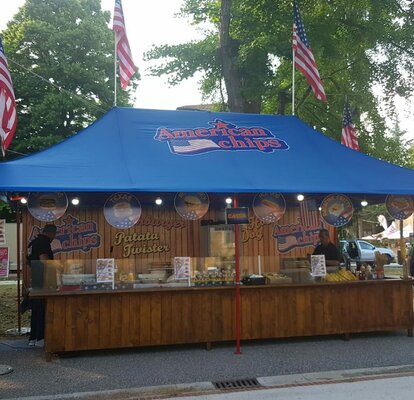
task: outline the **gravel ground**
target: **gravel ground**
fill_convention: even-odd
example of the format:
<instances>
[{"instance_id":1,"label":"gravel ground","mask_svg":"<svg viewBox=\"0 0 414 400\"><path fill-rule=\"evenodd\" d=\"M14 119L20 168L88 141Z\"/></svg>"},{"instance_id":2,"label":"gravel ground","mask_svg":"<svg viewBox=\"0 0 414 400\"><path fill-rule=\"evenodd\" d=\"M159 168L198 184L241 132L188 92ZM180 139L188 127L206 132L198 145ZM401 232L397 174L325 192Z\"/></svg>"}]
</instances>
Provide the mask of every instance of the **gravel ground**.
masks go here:
<instances>
[{"instance_id":1,"label":"gravel ground","mask_svg":"<svg viewBox=\"0 0 414 400\"><path fill-rule=\"evenodd\" d=\"M0 341L0 363L12 366L15 370L7 375L0 376L0 398L16 398L25 396L44 395L101 390L134 388L145 386L222 380L335 370L414 364L414 339L407 337L405 332L356 335L348 342L337 336L242 343L242 355L234 355L234 343L216 345L210 352L199 346L180 346L111 351L87 352L68 355L46 362L42 349L28 348L25 341L19 340L12 341L6 340Z\"/></svg>"}]
</instances>

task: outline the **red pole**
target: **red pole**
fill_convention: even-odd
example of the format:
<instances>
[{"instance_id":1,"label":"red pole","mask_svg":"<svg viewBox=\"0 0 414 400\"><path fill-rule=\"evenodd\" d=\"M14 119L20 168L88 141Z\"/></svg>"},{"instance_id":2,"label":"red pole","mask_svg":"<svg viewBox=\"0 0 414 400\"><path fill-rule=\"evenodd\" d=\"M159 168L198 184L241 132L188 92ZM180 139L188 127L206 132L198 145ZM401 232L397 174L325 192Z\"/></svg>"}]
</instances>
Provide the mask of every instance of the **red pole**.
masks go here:
<instances>
[{"instance_id":1,"label":"red pole","mask_svg":"<svg viewBox=\"0 0 414 400\"><path fill-rule=\"evenodd\" d=\"M241 354L240 346L241 328L241 310L240 287L240 272L239 255L240 257L239 250L239 228L238 224L235 224L235 270L236 274L235 279L236 294L235 303L235 310L236 316L235 314L236 330L236 349L235 354ZM235 194L233 203L235 208L238 206L237 196Z\"/></svg>"},{"instance_id":2,"label":"red pole","mask_svg":"<svg viewBox=\"0 0 414 400\"><path fill-rule=\"evenodd\" d=\"M20 272L21 260L20 253L21 255L20 240L20 218L19 201L17 201L16 204L16 217L17 239L17 252L16 256L17 266L17 307L18 331L20 334L21 330L21 316L19 308L21 301L21 295L20 278L21 280Z\"/></svg>"}]
</instances>

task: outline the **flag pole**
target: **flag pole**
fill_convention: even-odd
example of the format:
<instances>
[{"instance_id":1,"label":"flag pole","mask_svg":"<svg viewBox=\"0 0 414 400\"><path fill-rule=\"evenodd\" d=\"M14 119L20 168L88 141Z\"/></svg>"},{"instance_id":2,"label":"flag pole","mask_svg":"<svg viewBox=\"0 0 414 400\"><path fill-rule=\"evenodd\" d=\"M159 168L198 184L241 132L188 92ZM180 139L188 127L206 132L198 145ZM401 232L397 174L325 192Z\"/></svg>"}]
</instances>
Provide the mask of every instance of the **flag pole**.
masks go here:
<instances>
[{"instance_id":1,"label":"flag pole","mask_svg":"<svg viewBox=\"0 0 414 400\"><path fill-rule=\"evenodd\" d=\"M117 51L116 32L114 32L114 107L118 106L117 105L117 72L116 74L117 68Z\"/></svg>"},{"instance_id":2,"label":"flag pole","mask_svg":"<svg viewBox=\"0 0 414 400\"><path fill-rule=\"evenodd\" d=\"M292 115L295 115L295 51L293 47L292 49L292 54L293 56L292 61L293 59L292 68Z\"/></svg>"}]
</instances>

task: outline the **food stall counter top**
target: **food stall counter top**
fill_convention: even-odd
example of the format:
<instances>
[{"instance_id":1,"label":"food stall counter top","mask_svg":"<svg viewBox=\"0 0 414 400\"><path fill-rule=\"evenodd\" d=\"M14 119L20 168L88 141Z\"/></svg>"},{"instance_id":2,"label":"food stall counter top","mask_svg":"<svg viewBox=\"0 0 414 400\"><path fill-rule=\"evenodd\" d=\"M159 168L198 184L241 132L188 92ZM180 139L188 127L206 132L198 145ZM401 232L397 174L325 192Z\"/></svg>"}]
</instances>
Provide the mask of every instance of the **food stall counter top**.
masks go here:
<instances>
[{"instance_id":1,"label":"food stall counter top","mask_svg":"<svg viewBox=\"0 0 414 400\"><path fill-rule=\"evenodd\" d=\"M69 290L65 291L51 290L31 290L29 296L33 297L70 296L74 295L113 294L131 293L154 292L166 292L171 291L175 292L186 291L233 290L235 289L236 285L231 285L227 286L202 286L180 287L156 287L133 289L101 290ZM401 281L411 284L413 280L409 278L408 279L392 278L385 278L387 279L376 280L354 281L325 282L297 283L283 283L260 285L240 285L241 290L285 288L288 287L303 287L326 286L330 285L334 286L353 285L391 284L392 282Z\"/></svg>"}]
</instances>

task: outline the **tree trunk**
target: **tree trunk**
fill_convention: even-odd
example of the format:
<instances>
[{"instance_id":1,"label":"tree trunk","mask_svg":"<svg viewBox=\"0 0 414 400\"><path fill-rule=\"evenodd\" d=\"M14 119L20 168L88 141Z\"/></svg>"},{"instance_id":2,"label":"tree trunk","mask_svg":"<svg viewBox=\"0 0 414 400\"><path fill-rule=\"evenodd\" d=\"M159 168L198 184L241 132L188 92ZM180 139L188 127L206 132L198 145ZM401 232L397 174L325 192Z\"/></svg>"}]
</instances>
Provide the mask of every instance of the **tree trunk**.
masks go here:
<instances>
[{"instance_id":1,"label":"tree trunk","mask_svg":"<svg viewBox=\"0 0 414 400\"><path fill-rule=\"evenodd\" d=\"M278 93L278 105L277 114L280 115L285 115L285 113L287 102L287 93L285 89L280 89Z\"/></svg>"},{"instance_id":2,"label":"tree trunk","mask_svg":"<svg viewBox=\"0 0 414 400\"><path fill-rule=\"evenodd\" d=\"M229 110L235 112L245 112L245 106L242 94L242 84L237 66L238 46L236 42L231 38L229 30L230 26L232 0L221 0L221 14L220 37L220 52L222 67L222 71L227 93Z\"/></svg>"}]
</instances>

